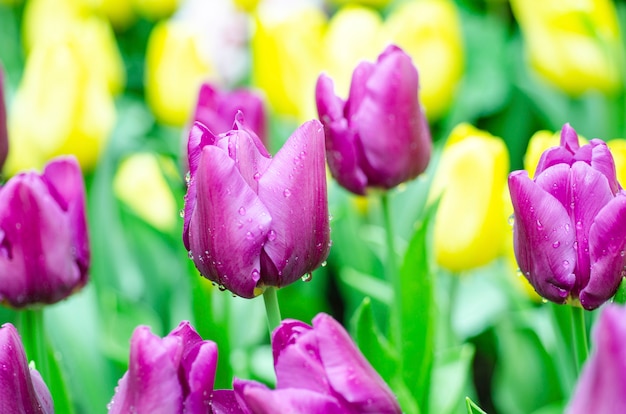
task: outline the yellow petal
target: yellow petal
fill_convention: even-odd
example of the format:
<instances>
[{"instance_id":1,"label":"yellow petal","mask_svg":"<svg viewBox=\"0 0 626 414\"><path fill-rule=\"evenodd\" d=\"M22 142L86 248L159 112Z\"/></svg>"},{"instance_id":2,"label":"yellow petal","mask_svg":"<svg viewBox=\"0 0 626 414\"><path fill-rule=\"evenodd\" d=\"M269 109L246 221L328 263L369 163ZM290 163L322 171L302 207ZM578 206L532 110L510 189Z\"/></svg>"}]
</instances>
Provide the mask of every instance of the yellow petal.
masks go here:
<instances>
[{"instance_id":1,"label":"yellow petal","mask_svg":"<svg viewBox=\"0 0 626 414\"><path fill-rule=\"evenodd\" d=\"M615 163L616 170L618 182L624 187L626 184L626 139L614 139L607 142L607 144L613 156Z\"/></svg>"},{"instance_id":2,"label":"yellow petal","mask_svg":"<svg viewBox=\"0 0 626 414\"><path fill-rule=\"evenodd\" d=\"M179 5L179 0L130 0L131 3L137 14L151 21L156 21L172 15Z\"/></svg>"}]
</instances>

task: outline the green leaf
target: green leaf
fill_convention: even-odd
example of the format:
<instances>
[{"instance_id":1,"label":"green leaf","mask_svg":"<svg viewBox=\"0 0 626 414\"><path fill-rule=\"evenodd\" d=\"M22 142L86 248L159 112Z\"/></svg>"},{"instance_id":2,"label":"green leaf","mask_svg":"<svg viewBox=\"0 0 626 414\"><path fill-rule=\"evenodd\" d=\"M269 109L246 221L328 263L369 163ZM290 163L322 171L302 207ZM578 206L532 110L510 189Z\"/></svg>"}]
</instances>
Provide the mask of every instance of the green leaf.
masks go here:
<instances>
[{"instance_id":1,"label":"green leaf","mask_svg":"<svg viewBox=\"0 0 626 414\"><path fill-rule=\"evenodd\" d=\"M384 281L368 274L363 273L351 268L347 267L340 270L340 280L352 288L362 293L368 298L372 298L384 304L390 304L393 296L392 288Z\"/></svg>"},{"instance_id":2,"label":"green leaf","mask_svg":"<svg viewBox=\"0 0 626 414\"><path fill-rule=\"evenodd\" d=\"M433 277L429 261L428 250L429 243L428 236L429 223L435 211L436 204L428 209L423 221L414 234L405 255L403 266L400 271L401 311L401 333L402 337L399 349L403 378L409 389L423 412L428 412L428 399L434 348L435 322L436 317L435 312Z\"/></svg>"},{"instance_id":3,"label":"green leaf","mask_svg":"<svg viewBox=\"0 0 626 414\"><path fill-rule=\"evenodd\" d=\"M444 414L457 412L460 405L470 372L471 365L474 354L474 347L470 344L464 344L458 347L451 348L436 354L433 364L432 381L431 379L429 413L436 414Z\"/></svg>"},{"instance_id":4,"label":"green leaf","mask_svg":"<svg viewBox=\"0 0 626 414\"><path fill-rule=\"evenodd\" d=\"M483 410L475 403L468 397L466 397L466 405L468 414L475 414L473 413L480 414L488 414Z\"/></svg>"},{"instance_id":5,"label":"green leaf","mask_svg":"<svg viewBox=\"0 0 626 414\"><path fill-rule=\"evenodd\" d=\"M619 304L622 305L626 304L626 278L624 277L623 277L618 289L613 299L613 303Z\"/></svg>"}]
</instances>

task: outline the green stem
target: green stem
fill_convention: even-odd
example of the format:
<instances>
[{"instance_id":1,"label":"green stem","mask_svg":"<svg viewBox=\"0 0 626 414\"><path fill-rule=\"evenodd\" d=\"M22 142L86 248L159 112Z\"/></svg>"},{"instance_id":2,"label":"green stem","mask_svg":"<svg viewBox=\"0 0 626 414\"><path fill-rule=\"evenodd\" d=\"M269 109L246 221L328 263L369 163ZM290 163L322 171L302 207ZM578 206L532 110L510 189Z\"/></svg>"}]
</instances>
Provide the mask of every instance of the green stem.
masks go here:
<instances>
[{"instance_id":1,"label":"green stem","mask_svg":"<svg viewBox=\"0 0 626 414\"><path fill-rule=\"evenodd\" d=\"M279 305L276 291L276 287L268 286L264 291L263 295L269 331L270 331L270 335L280 324L282 319L281 317Z\"/></svg>"},{"instance_id":2,"label":"green stem","mask_svg":"<svg viewBox=\"0 0 626 414\"><path fill-rule=\"evenodd\" d=\"M577 372L580 374L583 365L588 355L588 348L587 339L584 310L577 306L570 306L572 327L572 337L575 361L576 362Z\"/></svg>"},{"instance_id":3,"label":"green stem","mask_svg":"<svg viewBox=\"0 0 626 414\"><path fill-rule=\"evenodd\" d=\"M36 368L44 380L49 383L50 379L44 321L43 307L38 309L27 309L20 312L21 318L21 336L26 350L27 358L35 361Z\"/></svg>"},{"instance_id":4,"label":"green stem","mask_svg":"<svg viewBox=\"0 0 626 414\"><path fill-rule=\"evenodd\" d=\"M391 213L389 197L387 192L382 194L381 199L384 225L386 230L387 255L386 260L386 276L388 281L392 284L393 292L394 293L390 312L391 337L394 344L399 347L402 342L402 326L401 322L402 316L401 289L401 284L399 270L396 261L396 253L394 235L391 218Z\"/></svg>"}]
</instances>

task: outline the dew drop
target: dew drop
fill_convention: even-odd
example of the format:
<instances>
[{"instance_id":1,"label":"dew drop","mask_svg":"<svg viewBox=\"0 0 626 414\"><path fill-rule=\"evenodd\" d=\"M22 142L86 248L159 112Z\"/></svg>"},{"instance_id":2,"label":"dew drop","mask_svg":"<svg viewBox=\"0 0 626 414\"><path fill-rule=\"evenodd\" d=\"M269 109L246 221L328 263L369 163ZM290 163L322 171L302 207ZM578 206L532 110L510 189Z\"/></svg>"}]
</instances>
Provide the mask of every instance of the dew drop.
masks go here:
<instances>
[{"instance_id":1,"label":"dew drop","mask_svg":"<svg viewBox=\"0 0 626 414\"><path fill-rule=\"evenodd\" d=\"M563 267L566 268L569 266L570 262L568 260L564 260L562 263Z\"/></svg>"},{"instance_id":2,"label":"dew drop","mask_svg":"<svg viewBox=\"0 0 626 414\"><path fill-rule=\"evenodd\" d=\"M321 263L321 267L323 267L327 266L327 261L326 260Z\"/></svg>"},{"instance_id":3,"label":"dew drop","mask_svg":"<svg viewBox=\"0 0 626 414\"><path fill-rule=\"evenodd\" d=\"M620 256L622 257L626 256L626 251L622 250L620 252Z\"/></svg>"},{"instance_id":4,"label":"dew drop","mask_svg":"<svg viewBox=\"0 0 626 414\"><path fill-rule=\"evenodd\" d=\"M253 179L257 181L261 178L261 174L257 172L257 174L256 172L253 176Z\"/></svg>"},{"instance_id":5,"label":"dew drop","mask_svg":"<svg viewBox=\"0 0 626 414\"><path fill-rule=\"evenodd\" d=\"M253 239L254 236L253 235L249 230L246 234L246 239L250 240Z\"/></svg>"},{"instance_id":6,"label":"dew drop","mask_svg":"<svg viewBox=\"0 0 626 414\"><path fill-rule=\"evenodd\" d=\"M515 216L516 215L512 214L508 217L508 222L509 226L513 226L515 221Z\"/></svg>"},{"instance_id":7,"label":"dew drop","mask_svg":"<svg viewBox=\"0 0 626 414\"><path fill-rule=\"evenodd\" d=\"M189 184L191 179L190 175L190 171L188 171L185 175L185 183L188 185Z\"/></svg>"},{"instance_id":8,"label":"dew drop","mask_svg":"<svg viewBox=\"0 0 626 414\"><path fill-rule=\"evenodd\" d=\"M191 250L189 250L188 253L188 257L189 259L193 259L193 254Z\"/></svg>"},{"instance_id":9,"label":"dew drop","mask_svg":"<svg viewBox=\"0 0 626 414\"><path fill-rule=\"evenodd\" d=\"M276 238L276 234L274 230L270 230L268 234L268 240L270 241L274 241Z\"/></svg>"},{"instance_id":10,"label":"dew drop","mask_svg":"<svg viewBox=\"0 0 626 414\"><path fill-rule=\"evenodd\" d=\"M301 280L305 282L309 282L311 281L313 277L312 273L309 272L302 276Z\"/></svg>"},{"instance_id":11,"label":"dew drop","mask_svg":"<svg viewBox=\"0 0 626 414\"><path fill-rule=\"evenodd\" d=\"M226 287L224 285L220 284L219 286L218 284L218 289L221 291L225 291L226 289Z\"/></svg>"},{"instance_id":12,"label":"dew drop","mask_svg":"<svg viewBox=\"0 0 626 414\"><path fill-rule=\"evenodd\" d=\"M291 196L291 191L289 189L285 189L283 192L284 197L287 198Z\"/></svg>"},{"instance_id":13,"label":"dew drop","mask_svg":"<svg viewBox=\"0 0 626 414\"><path fill-rule=\"evenodd\" d=\"M537 220L536 222L537 230L543 230L543 224L539 221L541 220Z\"/></svg>"},{"instance_id":14,"label":"dew drop","mask_svg":"<svg viewBox=\"0 0 626 414\"><path fill-rule=\"evenodd\" d=\"M239 208L238 213L243 216L244 215L246 214L246 210L243 206Z\"/></svg>"},{"instance_id":15,"label":"dew drop","mask_svg":"<svg viewBox=\"0 0 626 414\"><path fill-rule=\"evenodd\" d=\"M185 216L185 210L183 209L182 208L179 212L179 216L182 218L186 217Z\"/></svg>"},{"instance_id":16,"label":"dew drop","mask_svg":"<svg viewBox=\"0 0 626 414\"><path fill-rule=\"evenodd\" d=\"M553 248L558 248L560 246L560 242L559 241L555 241L552 245Z\"/></svg>"}]
</instances>

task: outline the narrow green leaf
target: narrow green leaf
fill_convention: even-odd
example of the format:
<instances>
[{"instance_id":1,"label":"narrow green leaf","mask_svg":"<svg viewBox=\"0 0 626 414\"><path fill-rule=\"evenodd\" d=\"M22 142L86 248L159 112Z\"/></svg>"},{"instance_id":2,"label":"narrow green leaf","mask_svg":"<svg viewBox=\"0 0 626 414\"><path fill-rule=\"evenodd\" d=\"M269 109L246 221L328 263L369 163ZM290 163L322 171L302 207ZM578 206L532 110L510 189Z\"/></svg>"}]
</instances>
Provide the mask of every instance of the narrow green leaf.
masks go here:
<instances>
[{"instance_id":1,"label":"narrow green leaf","mask_svg":"<svg viewBox=\"0 0 626 414\"><path fill-rule=\"evenodd\" d=\"M457 412L462 403L462 397L465 392L469 380L474 352L474 346L466 343L458 347L450 348L442 352L436 354L433 362L432 379L430 390L430 398L429 413L436 414L451 414Z\"/></svg>"},{"instance_id":2,"label":"narrow green leaf","mask_svg":"<svg viewBox=\"0 0 626 414\"><path fill-rule=\"evenodd\" d=\"M373 276L358 271L352 268L346 267L340 270L340 278L344 283L367 296L380 302L386 304L390 304L392 299L393 293L391 287L383 280L376 278Z\"/></svg>"},{"instance_id":3,"label":"narrow green leaf","mask_svg":"<svg viewBox=\"0 0 626 414\"><path fill-rule=\"evenodd\" d=\"M468 397L466 397L466 405L468 414L475 414L473 413L480 414L488 414L483 410L475 403Z\"/></svg>"},{"instance_id":4,"label":"narrow green leaf","mask_svg":"<svg viewBox=\"0 0 626 414\"><path fill-rule=\"evenodd\" d=\"M614 303L622 305L626 304L626 277L623 277L618 289L613 299Z\"/></svg>"},{"instance_id":5,"label":"narrow green leaf","mask_svg":"<svg viewBox=\"0 0 626 414\"><path fill-rule=\"evenodd\" d=\"M399 349L403 378L423 413L428 411L428 399L434 348L435 315L434 292L432 274L429 262L428 249L428 232L430 220L435 210L432 206L426 213L423 221L414 234L405 255L404 262L400 271L401 311L401 333L402 339L399 345Z\"/></svg>"}]
</instances>

